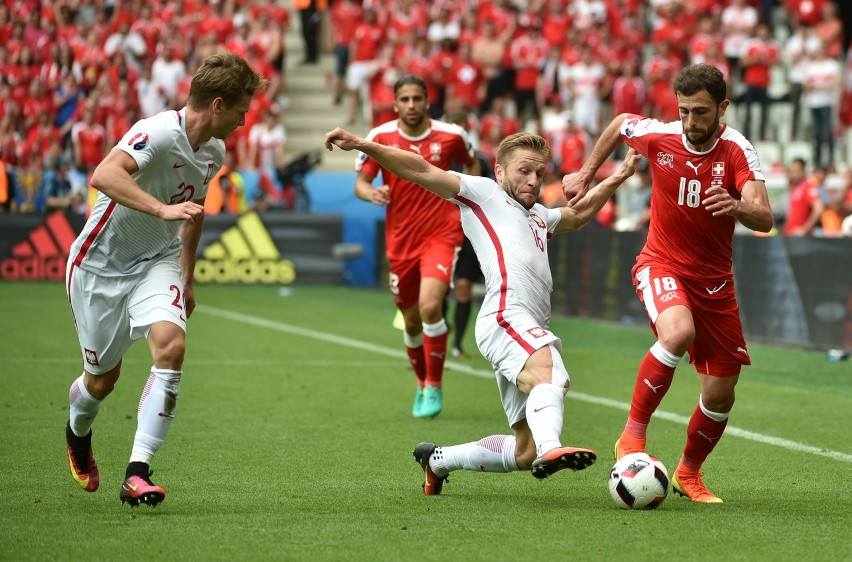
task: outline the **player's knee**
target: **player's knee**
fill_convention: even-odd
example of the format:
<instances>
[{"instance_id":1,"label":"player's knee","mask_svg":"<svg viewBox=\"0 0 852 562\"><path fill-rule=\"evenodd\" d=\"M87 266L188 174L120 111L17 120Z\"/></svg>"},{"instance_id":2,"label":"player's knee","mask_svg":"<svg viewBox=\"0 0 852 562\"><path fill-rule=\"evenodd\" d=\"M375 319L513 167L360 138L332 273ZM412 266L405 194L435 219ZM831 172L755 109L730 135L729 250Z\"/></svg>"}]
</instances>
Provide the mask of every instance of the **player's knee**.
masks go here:
<instances>
[{"instance_id":1,"label":"player's knee","mask_svg":"<svg viewBox=\"0 0 852 562\"><path fill-rule=\"evenodd\" d=\"M563 397L570 387L570 377L565 366L560 353L554 346L549 346L551 353L551 359L552 363L551 372L551 377L550 381L552 385L561 388Z\"/></svg>"},{"instance_id":2,"label":"player's knee","mask_svg":"<svg viewBox=\"0 0 852 562\"><path fill-rule=\"evenodd\" d=\"M98 375L86 372L84 382L86 389L92 397L98 400L103 400L112 392L119 377L120 373L120 365L105 373Z\"/></svg>"},{"instance_id":3,"label":"player's knee","mask_svg":"<svg viewBox=\"0 0 852 562\"><path fill-rule=\"evenodd\" d=\"M665 350L678 356L683 356L692 344L695 338L695 331L694 326L679 326L678 329L669 331L664 334L659 334L658 340Z\"/></svg>"},{"instance_id":4,"label":"player's knee","mask_svg":"<svg viewBox=\"0 0 852 562\"><path fill-rule=\"evenodd\" d=\"M704 396L700 395L700 403L702 411L707 415L713 419L721 418L725 420L733 407L735 401L735 397L732 392L730 395Z\"/></svg>"},{"instance_id":5,"label":"player's knee","mask_svg":"<svg viewBox=\"0 0 852 562\"><path fill-rule=\"evenodd\" d=\"M181 370L185 354L186 343L184 338L175 338L163 342L159 342L154 351L153 356L155 364L163 368Z\"/></svg>"},{"instance_id":6,"label":"player's knee","mask_svg":"<svg viewBox=\"0 0 852 562\"><path fill-rule=\"evenodd\" d=\"M420 315L423 322L431 324L436 322L443 318L443 301L433 302L431 301L421 302L420 307Z\"/></svg>"}]
</instances>

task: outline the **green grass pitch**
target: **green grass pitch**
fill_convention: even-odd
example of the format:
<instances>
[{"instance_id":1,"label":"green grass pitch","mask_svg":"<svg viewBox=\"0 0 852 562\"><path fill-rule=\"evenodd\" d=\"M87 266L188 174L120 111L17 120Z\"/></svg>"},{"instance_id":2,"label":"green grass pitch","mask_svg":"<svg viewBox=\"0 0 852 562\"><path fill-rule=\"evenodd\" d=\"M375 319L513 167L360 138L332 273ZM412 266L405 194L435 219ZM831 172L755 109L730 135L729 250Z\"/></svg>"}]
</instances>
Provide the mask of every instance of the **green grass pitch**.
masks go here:
<instances>
[{"instance_id":1,"label":"green grass pitch","mask_svg":"<svg viewBox=\"0 0 852 562\"><path fill-rule=\"evenodd\" d=\"M153 463L154 481L167 489L167 500L157 508L121 506L118 495L133 437L137 404L151 361L143 341L131 348L116 389L103 406L94 427L94 449L101 473L101 487L94 495L81 491L68 474L63 435L68 413L68 386L81 370L79 351L63 284L4 284L0 284L0 404L4 429L0 435L0 560L525 560L852 560L852 363L830 363L822 353L750 345L753 364L741 376L729 430L704 467L707 483L726 503L705 507L671 495L657 511L621 511L610 499L607 486L613 443L623 426L637 366L651 342L650 331L572 318L555 318L552 327L562 338L573 387L567 400L563 442L596 449L599 463L581 473L565 472L539 482L527 474L453 473L441 497L423 497L420 471L410 454L417 441L455 444L509 431L489 366L479 355L466 362L450 361L445 376L445 411L433 421L410 417L415 382L404 356L400 332L391 327L394 310L386 292L345 288L197 286L200 307L191 318L180 401L169 437ZM693 369L685 361L649 430L649 448L672 471L683 447L686 420L697 402L698 388ZM465 346L476 351L471 332Z\"/></svg>"}]
</instances>

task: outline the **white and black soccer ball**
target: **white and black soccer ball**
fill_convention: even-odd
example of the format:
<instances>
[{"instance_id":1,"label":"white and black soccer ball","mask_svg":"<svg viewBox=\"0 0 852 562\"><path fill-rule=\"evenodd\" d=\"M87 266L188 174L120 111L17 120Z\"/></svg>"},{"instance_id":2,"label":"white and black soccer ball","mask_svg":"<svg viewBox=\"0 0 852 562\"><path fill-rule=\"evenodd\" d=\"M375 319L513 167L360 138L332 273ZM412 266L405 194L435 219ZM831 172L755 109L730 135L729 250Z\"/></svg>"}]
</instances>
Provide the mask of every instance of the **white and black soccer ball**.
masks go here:
<instances>
[{"instance_id":1,"label":"white and black soccer ball","mask_svg":"<svg viewBox=\"0 0 852 562\"><path fill-rule=\"evenodd\" d=\"M624 509L653 509L657 507L665 500L671 489L671 483L665 466L657 459L652 457L645 453L631 453L618 460L612 468L609 480L609 488L612 498L617 505Z\"/></svg>"}]
</instances>

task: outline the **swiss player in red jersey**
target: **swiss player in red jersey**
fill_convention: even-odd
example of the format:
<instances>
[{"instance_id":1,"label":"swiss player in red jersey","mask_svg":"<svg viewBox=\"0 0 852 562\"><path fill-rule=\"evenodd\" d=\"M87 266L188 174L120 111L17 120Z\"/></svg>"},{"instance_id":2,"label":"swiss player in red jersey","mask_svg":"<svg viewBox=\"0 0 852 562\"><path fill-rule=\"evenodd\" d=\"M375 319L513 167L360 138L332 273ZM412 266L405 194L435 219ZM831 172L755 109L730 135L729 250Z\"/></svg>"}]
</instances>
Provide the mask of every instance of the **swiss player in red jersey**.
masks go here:
<instances>
[{"instance_id":1,"label":"swiss player in red jersey","mask_svg":"<svg viewBox=\"0 0 852 562\"><path fill-rule=\"evenodd\" d=\"M387 205L386 224L386 243L390 269L389 286L396 306L402 313L405 323L404 340L408 355L418 381L418 387L412 413L416 417L434 417L442 411L442 377L447 345L448 328L443 316L443 304L451 282L456 249L462 245L463 237L458 207L413 183L403 180L381 168L375 160L359 152L356 168L355 194L361 199L379 205ZM394 84L394 109L399 118L372 129L366 138L371 141L417 153L432 164L448 171L453 163L462 164L466 174L479 174L478 162L474 157L474 150L463 128L428 118L427 87L423 80L415 76L405 75ZM381 170L384 185L374 189L372 182Z\"/></svg>"},{"instance_id":2,"label":"swiss player in red jersey","mask_svg":"<svg viewBox=\"0 0 852 562\"><path fill-rule=\"evenodd\" d=\"M703 483L701 466L721 438L735 399L734 389L742 366L750 364L737 305L732 268L732 240L736 220L753 231L769 232L774 221L757 155L744 135L719 122L729 105L724 77L717 68L702 63L682 68L673 82L681 121L666 123L632 114L619 114L601 136L580 172L564 177L563 186L570 205L576 202L589 187L596 171L623 140L648 158L652 171L651 216L647 241L633 269L634 286L648 313L657 340L640 364L626 427L616 443L616 457L645 449L647 425L671 384L676 366L687 350L699 376L700 400L689 421L685 448L672 478L675 491L699 503L722 503Z\"/></svg>"}]
</instances>

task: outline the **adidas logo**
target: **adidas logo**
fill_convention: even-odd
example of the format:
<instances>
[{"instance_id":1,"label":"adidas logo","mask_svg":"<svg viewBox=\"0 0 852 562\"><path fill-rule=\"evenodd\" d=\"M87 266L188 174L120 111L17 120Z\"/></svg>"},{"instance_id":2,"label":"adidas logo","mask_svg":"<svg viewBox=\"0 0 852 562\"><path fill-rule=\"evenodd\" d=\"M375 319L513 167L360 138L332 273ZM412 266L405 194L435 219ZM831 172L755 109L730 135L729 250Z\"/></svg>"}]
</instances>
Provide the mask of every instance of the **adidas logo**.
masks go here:
<instances>
[{"instance_id":1,"label":"adidas logo","mask_svg":"<svg viewBox=\"0 0 852 562\"><path fill-rule=\"evenodd\" d=\"M20 242L13 246L11 252L12 256L0 262L0 278L7 280L48 280L55 281L64 279L69 250L77 235L65 214L61 212L56 212L47 216L44 224L30 231L28 239Z\"/></svg>"},{"instance_id":2,"label":"adidas logo","mask_svg":"<svg viewBox=\"0 0 852 562\"><path fill-rule=\"evenodd\" d=\"M198 283L211 282L230 283L234 282L251 283L272 283L291 284L296 278L295 266L291 260L281 260L279 251L265 226L256 211L240 216L236 225L226 230L221 234L220 239L204 248L201 258L196 261L194 279Z\"/></svg>"}]
</instances>

